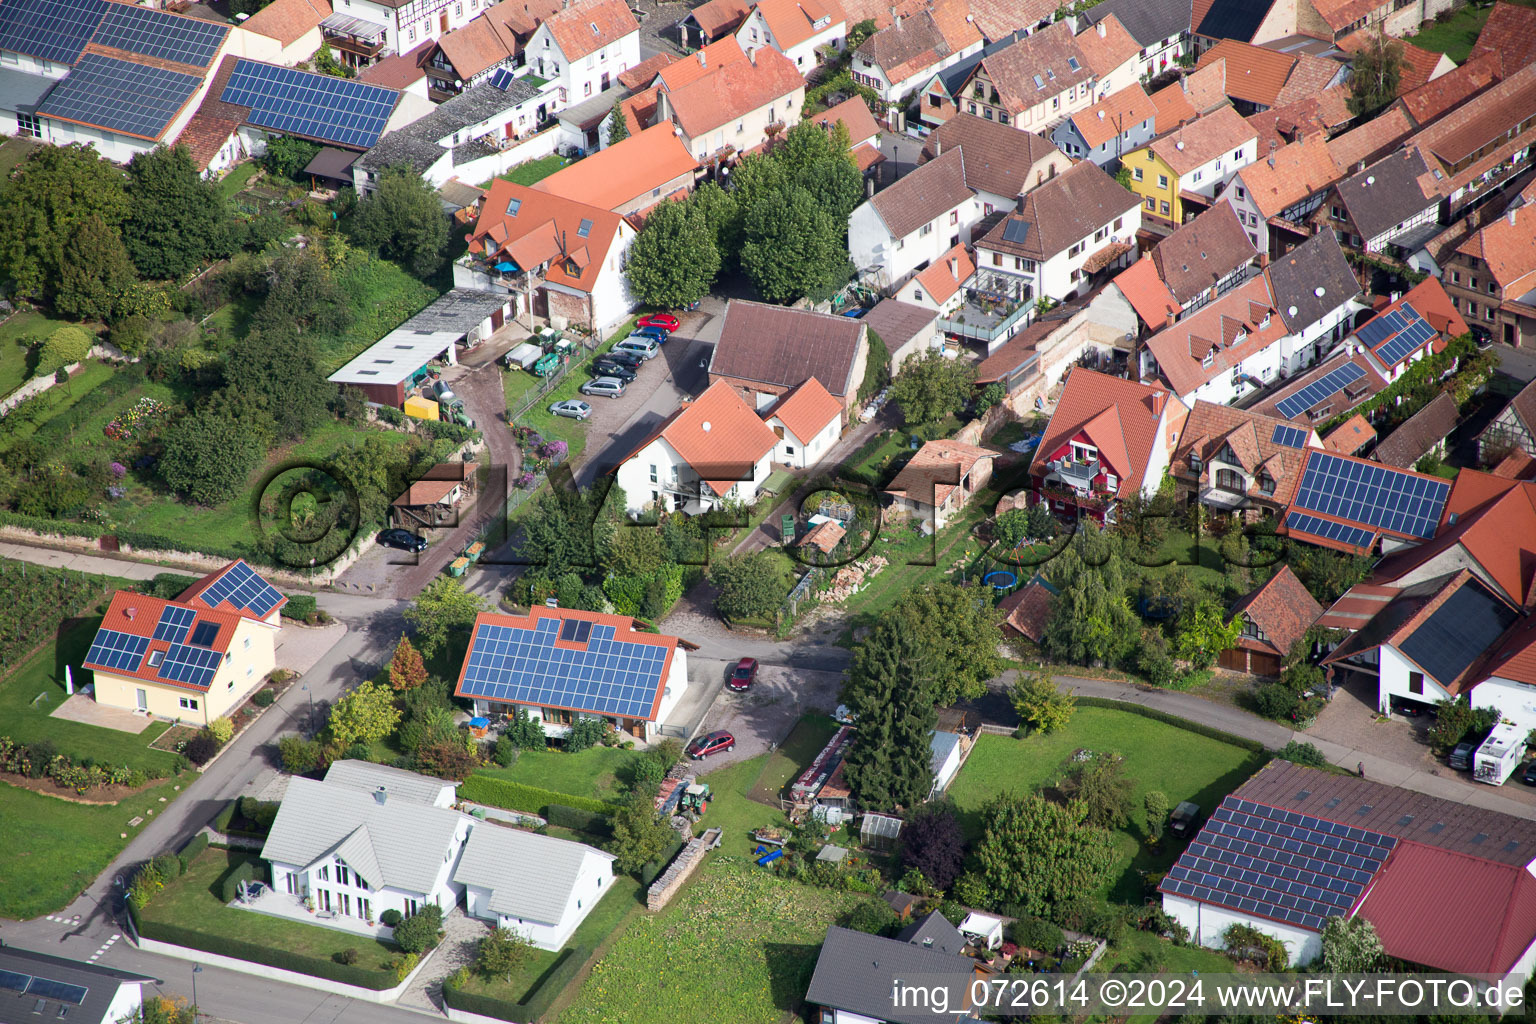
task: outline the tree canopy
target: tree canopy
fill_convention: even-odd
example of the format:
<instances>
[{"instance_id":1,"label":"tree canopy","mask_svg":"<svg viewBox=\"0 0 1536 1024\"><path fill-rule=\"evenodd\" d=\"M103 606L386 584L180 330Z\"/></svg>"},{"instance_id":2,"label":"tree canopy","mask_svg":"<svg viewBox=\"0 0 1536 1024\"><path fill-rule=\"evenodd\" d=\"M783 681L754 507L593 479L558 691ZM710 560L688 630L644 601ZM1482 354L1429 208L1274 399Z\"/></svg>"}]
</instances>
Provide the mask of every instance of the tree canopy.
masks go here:
<instances>
[{"instance_id":1,"label":"tree canopy","mask_svg":"<svg viewBox=\"0 0 1536 1024\"><path fill-rule=\"evenodd\" d=\"M115 233L132 211L121 169L83 145L37 147L0 187L0 276L10 280L18 294L37 300L50 300L62 274L64 244L81 224L93 217Z\"/></svg>"},{"instance_id":2,"label":"tree canopy","mask_svg":"<svg viewBox=\"0 0 1536 1024\"><path fill-rule=\"evenodd\" d=\"M419 649L425 658L432 658L444 647L452 634L463 631L467 634L477 615L486 608L481 598L465 590L459 580L445 576L438 576L419 593L415 602L404 614L405 619L415 628Z\"/></svg>"},{"instance_id":3,"label":"tree canopy","mask_svg":"<svg viewBox=\"0 0 1536 1024\"><path fill-rule=\"evenodd\" d=\"M1009 698L1025 727L1043 733L1049 733L1067 725L1075 712L1075 698L1069 693L1062 691L1047 672L1023 671L1009 690Z\"/></svg>"},{"instance_id":4,"label":"tree canopy","mask_svg":"<svg viewBox=\"0 0 1536 1024\"><path fill-rule=\"evenodd\" d=\"M1046 915L1054 907L1092 893L1106 880L1116 857L1111 833L1085 824L1083 809L1052 803L1037 795L1008 794L997 797L983 810L984 834L975 851L979 865L978 882L993 904L1011 903L1022 907L1027 914Z\"/></svg>"},{"instance_id":5,"label":"tree canopy","mask_svg":"<svg viewBox=\"0 0 1536 1024\"><path fill-rule=\"evenodd\" d=\"M107 226L98 215L92 214L76 225L63 246L53 302L56 311L67 316L90 320L112 320L126 307L131 294L138 284L137 275L118 231Z\"/></svg>"},{"instance_id":6,"label":"tree canopy","mask_svg":"<svg viewBox=\"0 0 1536 1024\"><path fill-rule=\"evenodd\" d=\"M934 677L932 697L937 706L948 706L962 700L978 698L985 693L988 680L1003 672L1004 663L998 652L1002 614L989 601L978 602L974 593L951 583L941 583L908 590L889 612L889 617L902 619L907 628L907 635L926 664L944 667Z\"/></svg>"},{"instance_id":7,"label":"tree canopy","mask_svg":"<svg viewBox=\"0 0 1536 1024\"><path fill-rule=\"evenodd\" d=\"M716 237L703 208L684 202L663 202L648 215L642 229L631 245L625 258L625 270L632 294L644 304L660 308L679 308L704 298L722 267Z\"/></svg>"},{"instance_id":8,"label":"tree canopy","mask_svg":"<svg viewBox=\"0 0 1536 1024\"><path fill-rule=\"evenodd\" d=\"M787 595L778 554L762 551L717 560L709 568L709 580L720 590L715 603L718 611L728 619L761 619L773 616Z\"/></svg>"},{"instance_id":9,"label":"tree canopy","mask_svg":"<svg viewBox=\"0 0 1536 1024\"><path fill-rule=\"evenodd\" d=\"M746 211L743 221L743 239L740 257L741 268L764 299L771 302L789 302L805 296L826 298L849 279L853 268L846 254L845 237L846 223L839 224L810 191L797 185L790 185L760 197Z\"/></svg>"},{"instance_id":10,"label":"tree canopy","mask_svg":"<svg viewBox=\"0 0 1536 1024\"><path fill-rule=\"evenodd\" d=\"M351 235L357 243L401 264L419 276L429 276L441 268L449 231L449 220L434 189L422 176L405 164L387 167L379 176L376 190L358 203L351 222Z\"/></svg>"},{"instance_id":11,"label":"tree canopy","mask_svg":"<svg viewBox=\"0 0 1536 1024\"><path fill-rule=\"evenodd\" d=\"M645 865L659 859L678 834L656 813L654 805L656 790L655 785L640 785L635 788L620 809L612 816L613 842L611 848L615 855L615 867L622 871L637 871Z\"/></svg>"},{"instance_id":12,"label":"tree canopy","mask_svg":"<svg viewBox=\"0 0 1536 1024\"><path fill-rule=\"evenodd\" d=\"M900 370L892 383L890 396L900 407L909 425L935 422L952 413L959 412L971 398L976 372L974 365L960 360L947 358L935 351L930 351L915 359L909 358Z\"/></svg>"},{"instance_id":13,"label":"tree canopy","mask_svg":"<svg viewBox=\"0 0 1536 1024\"><path fill-rule=\"evenodd\" d=\"M1387 36L1379 29L1374 33L1370 33L1364 46L1357 50L1351 60L1347 104L1351 114L1363 119L1371 117L1398 96L1403 64L1403 47L1400 42Z\"/></svg>"},{"instance_id":14,"label":"tree canopy","mask_svg":"<svg viewBox=\"0 0 1536 1024\"><path fill-rule=\"evenodd\" d=\"M344 748L356 743L367 743L383 738L393 732L402 717L390 690L373 681L366 681L333 704L328 722L328 728L334 741Z\"/></svg>"},{"instance_id":15,"label":"tree canopy","mask_svg":"<svg viewBox=\"0 0 1536 1024\"><path fill-rule=\"evenodd\" d=\"M180 419L167 430L164 441L164 452L158 465L160 476L172 490L199 504L210 505L222 503L240 491L252 471L265 455L258 439L210 406L205 406Z\"/></svg>"},{"instance_id":16,"label":"tree canopy","mask_svg":"<svg viewBox=\"0 0 1536 1024\"><path fill-rule=\"evenodd\" d=\"M224 375L226 385L251 401L271 418L276 436L288 438L299 438L328 416L330 403L335 399L337 389L320 371L317 351L312 337L275 332L253 331L232 346L225 356Z\"/></svg>"},{"instance_id":17,"label":"tree canopy","mask_svg":"<svg viewBox=\"0 0 1536 1024\"><path fill-rule=\"evenodd\" d=\"M123 226L124 242L135 266L146 278L169 279L185 274L221 247L227 235L222 202L217 186L201 177L186 145L159 148L136 155L127 167L128 195L133 208Z\"/></svg>"},{"instance_id":18,"label":"tree canopy","mask_svg":"<svg viewBox=\"0 0 1536 1024\"><path fill-rule=\"evenodd\" d=\"M930 805L903 825L900 836L902 846L901 859L905 867L919 870L926 881L939 890L947 890L961 872L965 854L964 838L953 806L946 802Z\"/></svg>"}]
</instances>

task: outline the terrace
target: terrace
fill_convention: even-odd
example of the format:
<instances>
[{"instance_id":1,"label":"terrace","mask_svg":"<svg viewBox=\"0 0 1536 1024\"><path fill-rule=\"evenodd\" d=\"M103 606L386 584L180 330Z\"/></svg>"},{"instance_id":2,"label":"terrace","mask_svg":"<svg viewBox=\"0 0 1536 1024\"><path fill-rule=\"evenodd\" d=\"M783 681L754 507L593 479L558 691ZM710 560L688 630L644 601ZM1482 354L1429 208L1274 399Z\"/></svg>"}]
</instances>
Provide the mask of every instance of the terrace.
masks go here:
<instances>
[{"instance_id":1,"label":"terrace","mask_svg":"<svg viewBox=\"0 0 1536 1024\"><path fill-rule=\"evenodd\" d=\"M326 43L343 52L343 62L356 66L365 66L385 55L386 31L384 26L345 14L335 13L324 19L320 26Z\"/></svg>"},{"instance_id":2,"label":"terrace","mask_svg":"<svg viewBox=\"0 0 1536 1024\"><path fill-rule=\"evenodd\" d=\"M1033 306L1033 292L1030 284L1025 278L983 270L976 275L976 287L966 289L965 301L947 317L941 317L938 322L939 329L947 334L984 343L990 347L994 342L1012 336L1018 326L1027 325Z\"/></svg>"}]
</instances>

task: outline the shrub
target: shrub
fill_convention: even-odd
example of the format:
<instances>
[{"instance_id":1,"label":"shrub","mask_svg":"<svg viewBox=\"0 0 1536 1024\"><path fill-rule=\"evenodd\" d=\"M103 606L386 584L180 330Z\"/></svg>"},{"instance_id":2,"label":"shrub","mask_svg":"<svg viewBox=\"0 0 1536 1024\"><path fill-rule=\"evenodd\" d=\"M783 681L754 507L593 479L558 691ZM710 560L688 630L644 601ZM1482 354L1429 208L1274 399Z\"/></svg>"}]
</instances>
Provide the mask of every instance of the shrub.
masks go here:
<instances>
[{"instance_id":1,"label":"shrub","mask_svg":"<svg viewBox=\"0 0 1536 1024\"><path fill-rule=\"evenodd\" d=\"M38 374L50 374L68 364L80 362L86 357L92 344L92 336L79 327L71 325L57 328L48 336L41 349L38 366Z\"/></svg>"},{"instance_id":2,"label":"shrub","mask_svg":"<svg viewBox=\"0 0 1536 1024\"><path fill-rule=\"evenodd\" d=\"M250 861L240 862L226 877L221 884L221 897L225 903L233 902L238 896L239 886L242 881L248 883L256 880L256 872L255 867Z\"/></svg>"},{"instance_id":3,"label":"shrub","mask_svg":"<svg viewBox=\"0 0 1536 1024\"><path fill-rule=\"evenodd\" d=\"M439 741L423 745L416 750L414 764L417 771L428 775L462 782L479 764L479 758L467 749L461 741Z\"/></svg>"},{"instance_id":4,"label":"shrub","mask_svg":"<svg viewBox=\"0 0 1536 1024\"><path fill-rule=\"evenodd\" d=\"M279 750L284 770L292 774L303 774L313 770L318 766L321 758L320 744L316 741L303 739L297 736L285 736L279 742Z\"/></svg>"},{"instance_id":5,"label":"shrub","mask_svg":"<svg viewBox=\"0 0 1536 1024\"><path fill-rule=\"evenodd\" d=\"M1060 928L1048 921L1031 915L1025 915L1017 918L1009 930L1009 938L1018 945L1031 948L1052 955L1066 943Z\"/></svg>"},{"instance_id":6,"label":"shrub","mask_svg":"<svg viewBox=\"0 0 1536 1024\"><path fill-rule=\"evenodd\" d=\"M1309 742L1300 742L1292 740L1274 756L1304 766L1318 768L1326 768L1329 764L1328 760L1319 748Z\"/></svg>"},{"instance_id":7,"label":"shrub","mask_svg":"<svg viewBox=\"0 0 1536 1024\"><path fill-rule=\"evenodd\" d=\"M359 961L360 957L359 951L355 948L349 947L332 954L332 958L336 963L349 966L354 965Z\"/></svg>"},{"instance_id":8,"label":"shrub","mask_svg":"<svg viewBox=\"0 0 1536 1024\"><path fill-rule=\"evenodd\" d=\"M164 888L164 879L152 861L139 869L129 887L128 898L132 906L141 910Z\"/></svg>"},{"instance_id":9,"label":"shrub","mask_svg":"<svg viewBox=\"0 0 1536 1024\"><path fill-rule=\"evenodd\" d=\"M221 716L208 723L208 731L221 747L230 742L234 733L233 725L227 717Z\"/></svg>"},{"instance_id":10,"label":"shrub","mask_svg":"<svg viewBox=\"0 0 1536 1024\"><path fill-rule=\"evenodd\" d=\"M402 920L402 914L397 910L391 908L384 910L380 916L380 923L387 927L393 928L399 925Z\"/></svg>"},{"instance_id":11,"label":"shrub","mask_svg":"<svg viewBox=\"0 0 1536 1024\"><path fill-rule=\"evenodd\" d=\"M227 833L238 810L239 801L231 800L213 819L211 826L216 833Z\"/></svg>"},{"instance_id":12,"label":"shrub","mask_svg":"<svg viewBox=\"0 0 1536 1024\"><path fill-rule=\"evenodd\" d=\"M612 836L611 822L605 814L576 808L560 804L549 804L545 810L545 817L549 824L603 837Z\"/></svg>"},{"instance_id":13,"label":"shrub","mask_svg":"<svg viewBox=\"0 0 1536 1024\"><path fill-rule=\"evenodd\" d=\"M571 726L564 741L564 748L567 753L576 753L588 749L601 741L605 735L612 727L605 719L592 717L578 718Z\"/></svg>"},{"instance_id":14,"label":"shrub","mask_svg":"<svg viewBox=\"0 0 1536 1024\"><path fill-rule=\"evenodd\" d=\"M418 954L423 953L435 947L442 937L442 911L435 904L427 903L418 912L395 926L394 939L401 949L408 954Z\"/></svg>"},{"instance_id":15,"label":"shrub","mask_svg":"<svg viewBox=\"0 0 1536 1024\"><path fill-rule=\"evenodd\" d=\"M515 764L519 754L519 748L507 735L503 734L497 738L492 756L494 761L501 767L510 768Z\"/></svg>"},{"instance_id":16,"label":"shrub","mask_svg":"<svg viewBox=\"0 0 1536 1024\"><path fill-rule=\"evenodd\" d=\"M202 766L212 759L218 752L220 745L215 737L205 728L187 742L182 752L193 765Z\"/></svg>"},{"instance_id":17,"label":"shrub","mask_svg":"<svg viewBox=\"0 0 1536 1024\"><path fill-rule=\"evenodd\" d=\"M150 863L166 882L172 881L180 876L183 870L180 858L174 853L168 851L160 854L153 858Z\"/></svg>"},{"instance_id":18,"label":"shrub","mask_svg":"<svg viewBox=\"0 0 1536 1024\"><path fill-rule=\"evenodd\" d=\"M284 606L281 613L282 617L304 622L310 622L317 616L317 600L315 596L306 594L298 595L287 595L287 602Z\"/></svg>"},{"instance_id":19,"label":"shrub","mask_svg":"<svg viewBox=\"0 0 1536 1024\"><path fill-rule=\"evenodd\" d=\"M180 863L184 873L196 857L206 850L209 844L209 838L208 833L200 831L189 840L183 847L180 854Z\"/></svg>"},{"instance_id":20,"label":"shrub","mask_svg":"<svg viewBox=\"0 0 1536 1024\"><path fill-rule=\"evenodd\" d=\"M1283 972L1288 964L1288 954L1284 944L1250 925L1232 924L1222 934L1224 951L1235 960L1252 960L1258 962L1267 972Z\"/></svg>"},{"instance_id":21,"label":"shrub","mask_svg":"<svg viewBox=\"0 0 1536 1024\"><path fill-rule=\"evenodd\" d=\"M1272 719L1284 719L1295 711L1299 702L1299 696L1283 683L1276 682L1263 685L1256 690L1253 696L1255 709L1259 714Z\"/></svg>"},{"instance_id":22,"label":"shrub","mask_svg":"<svg viewBox=\"0 0 1536 1024\"><path fill-rule=\"evenodd\" d=\"M258 707L264 708L272 705L277 697L274 690L267 688L256 691L252 698L252 702Z\"/></svg>"},{"instance_id":23,"label":"shrub","mask_svg":"<svg viewBox=\"0 0 1536 1024\"><path fill-rule=\"evenodd\" d=\"M420 961L419 955L414 952L409 952L391 961L389 966L393 969L395 980L397 984L403 983Z\"/></svg>"},{"instance_id":24,"label":"shrub","mask_svg":"<svg viewBox=\"0 0 1536 1024\"><path fill-rule=\"evenodd\" d=\"M878 936L893 936L899 923L894 910L883 901L866 901L860 903L845 915L841 923L843 927Z\"/></svg>"}]
</instances>

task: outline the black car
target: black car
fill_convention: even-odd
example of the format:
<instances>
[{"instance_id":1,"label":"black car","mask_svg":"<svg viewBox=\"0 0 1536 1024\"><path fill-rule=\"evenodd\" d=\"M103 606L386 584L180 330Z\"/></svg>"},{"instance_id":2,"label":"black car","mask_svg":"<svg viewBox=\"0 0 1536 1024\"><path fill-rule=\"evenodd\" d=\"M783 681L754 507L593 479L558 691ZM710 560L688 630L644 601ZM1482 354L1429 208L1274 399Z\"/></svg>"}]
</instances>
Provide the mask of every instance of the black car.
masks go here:
<instances>
[{"instance_id":1,"label":"black car","mask_svg":"<svg viewBox=\"0 0 1536 1024\"><path fill-rule=\"evenodd\" d=\"M606 359L600 359L593 362L590 366L590 372L593 376L600 377L605 376L617 378L627 384L634 381L637 375L634 369Z\"/></svg>"},{"instance_id":2,"label":"black car","mask_svg":"<svg viewBox=\"0 0 1536 1024\"><path fill-rule=\"evenodd\" d=\"M610 350L597 358L614 362L632 369L636 369L645 362L643 357L631 352L623 350Z\"/></svg>"},{"instance_id":3,"label":"black car","mask_svg":"<svg viewBox=\"0 0 1536 1024\"><path fill-rule=\"evenodd\" d=\"M1184 801L1177 806L1170 816L1169 831L1174 835L1180 838L1189 838L1197 831L1201 818L1201 811L1198 805L1189 801Z\"/></svg>"},{"instance_id":4,"label":"black car","mask_svg":"<svg viewBox=\"0 0 1536 1024\"><path fill-rule=\"evenodd\" d=\"M1526 761L1520 770L1520 779L1525 785L1536 786L1536 761Z\"/></svg>"},{"instance_id":5,"label":"black car","mask_svg":"<svg viewBox=\"0 0 1536 1024\"><path fill-rule=\"evenodd\" d=\"M1402 698L1397 698L1392 701L1390 706L1392 713L1406 717L1416 717L1434 714L1434 706Z\"/></svg>"},{"instance_id":6,"label":"black car","mask_svg":"<svg viewBox=\"0 0 1536 1024\"><path fill-rule=\"evenodd\" d=\"M387 529L378 534L377 541L380 545L419 554L428 547L426 540L404 529Z\"/></svg>"},{"instance_id":7,"label":"black car","mask_svg":"<svg viewBox=\"0 0 1536 1024\"><path fill-rule=\"evenodd\" d=\"M1477 748L1476 744L1465 742L1457 744L1448 757L1448 766L1458 771L1470 771L1472 767L1472 758Z\"/></svg>"}]
</instances>

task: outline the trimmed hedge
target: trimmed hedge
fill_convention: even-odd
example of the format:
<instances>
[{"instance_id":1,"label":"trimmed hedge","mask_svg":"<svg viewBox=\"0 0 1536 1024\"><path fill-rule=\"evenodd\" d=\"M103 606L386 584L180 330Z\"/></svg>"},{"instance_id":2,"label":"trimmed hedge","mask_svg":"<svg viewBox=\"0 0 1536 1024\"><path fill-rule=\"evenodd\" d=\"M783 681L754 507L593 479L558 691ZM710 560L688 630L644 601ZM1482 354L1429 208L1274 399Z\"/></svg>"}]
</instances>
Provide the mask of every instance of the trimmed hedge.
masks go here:
<instances>
[{"instance_id":1,"label":"trimmed hedge","mask_svg":"<svg viewBox=\"0 0 1536 1024\"><path fill-rule=\"evenodd\" d=\"M200 831L185 844L179 854L183 872L185 872L193 860L209 846L209 837L207 833Z\"/></svg>"},{"instance_id":2,"label":"trimmed hedge","mask_svg":"<svg viewBox=\"0 0 1536 1024\"><path fill-rule=\"evenodd\" d=\"M233 799L214 817L211 826L215 832L228 835L231 822L238 809L238 800Z\"/></svg>"},{"instance_id":3,"label":"trimmed hedge","mask_svg":"<svg viewBox=\"0 0 1536 1024\"><path fill-rule=\"evenodd\" d=\"M307 621L315 617L317 610L317 600L314 595L306 594L287 595L287 603L282 610L282 617L302 621Z\"/></svg>"},{"instance_id":4,"label":"trimmed hedge","mask_svg":"<svg viewBox=\"0 0 1536 1024\"><path fill-rule=\"evenodd\" d=\"M599 800L566 794L479 774L472 774L459 786L458 795L460 799L543 816L547 807L554 804L599 814L612 814L619 810L616 806Z\"/></svg>"},{"instance_id":5,"label":"trimmed hedge","mask_svg":"<svg viewBox=\"0 0 1536 1024\"><path fill-rule=\"evenodd\" d=\"M686 844L680 839L675 842L656 860L649 862L642 867L639 874L639 880L643 886L649 887L682 850Z\"/></svg>"},{"instance_id":6,"label":"trimmed hedge","mask_svg":"<svg viewBox=\"0 0 1536 1024\"><path fill-rule=\"evenodd\" d=\"M232 902L239 896L239 886L241 882L249 883L257 880L255 867L247 860L239 864L226 876L221 884L221 897L226 904Z\"/></svg>"},{"instance_id":7,"label":"trimmed hedge","mask_svg":"<svg viewBox=\"0 0 1536 1024\"><path fill-rule=\"evenodd\" d=\"M607 815L596 812L575 808L568 805L551 803L547 806L545 816L549 824L564 827L603 838L612 836L612 825Z\"/></svg>"},{"instance_id":8,"label":"trimmed hedge","mask_svg":"<svg viewBox=\"0 0 1536 1024\"><path fill-rule=\"evenodd\" d=\"M1135 714L1258 753L1270 753L1262 742L1230 733L1139 704L1111 699L1077 695L1075 699L1077 707L1101 707Z\"/></svg>"},{"instance_id":9,"label":"trimmed hedge","mask_svg":"<svg viewBox=\"0 0 1536 1024\"><path fill-rule=\"evenodd\" d=\"M280 947L259 945L227 936L208 933L178 925L142 920L139 912L130 905L130 913L139 936L191 948L378 991L393 988L396 982L391 973L335 963L328 958L322 959L305 956Z\"/></svg>"},{"instance_id":10,"label":"trimmed hedge","mask_svg":"<svg viewBox=\"0 0 1536 1024\"><path fill-rule=\"evenodd\" d=\"M443 984L444 1003L451 1008L495 1018L519 1024L535 1024L549 1009L555 999L571 983L590 957L593 951L581 946L573 946L564 950L522 1002L516 1003L489 996L465 992L450 985L451 975Z\"/></svg>"},{"instance_id":11,"label":"trimmed hedge","mask_svg":"<svg viewBox=\"0 0 1536 1024\"><path fill-rule=\"evenodd\" d=\"M4 510L0 510L0 525L8 525L31 530L43 535L50 535L92 538L100 537L104 531L99 527L94 525L27 515Z\"/></svg>"}]
</instances>

